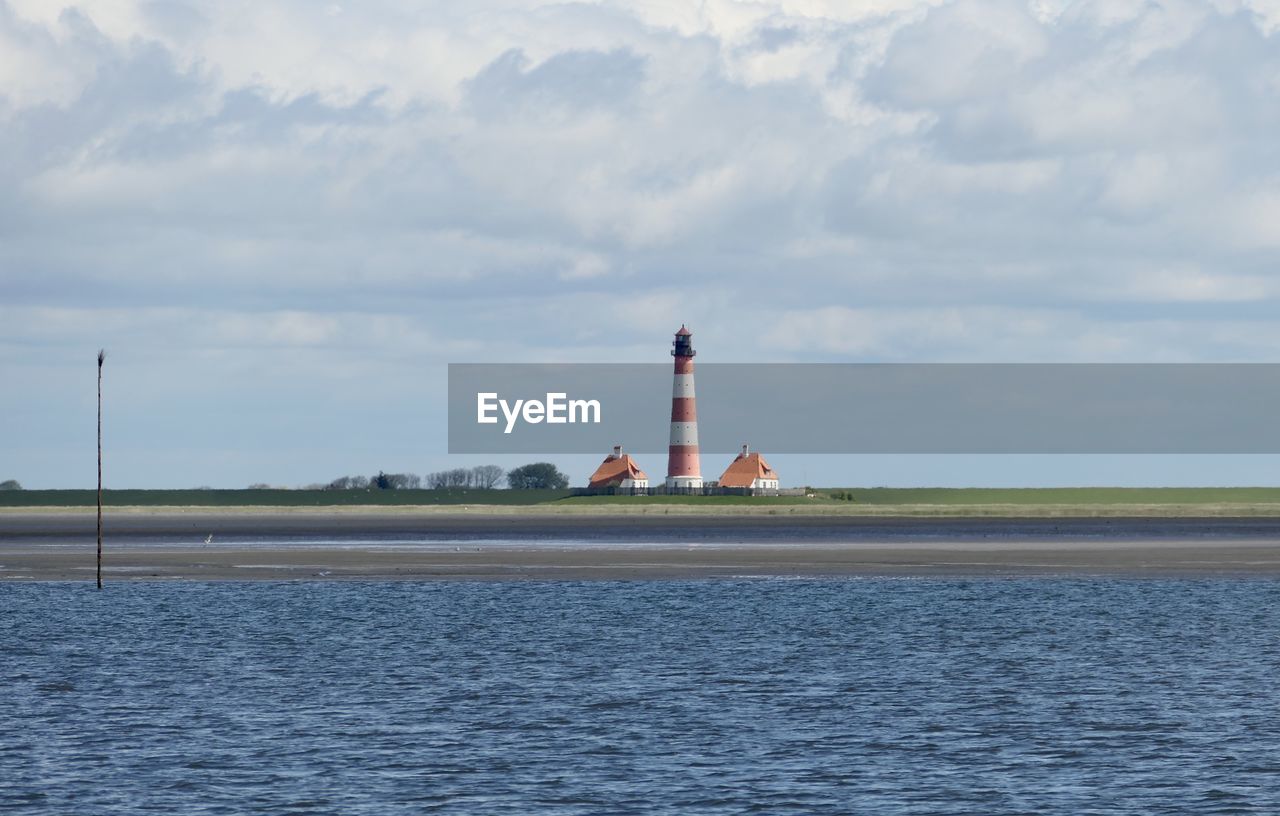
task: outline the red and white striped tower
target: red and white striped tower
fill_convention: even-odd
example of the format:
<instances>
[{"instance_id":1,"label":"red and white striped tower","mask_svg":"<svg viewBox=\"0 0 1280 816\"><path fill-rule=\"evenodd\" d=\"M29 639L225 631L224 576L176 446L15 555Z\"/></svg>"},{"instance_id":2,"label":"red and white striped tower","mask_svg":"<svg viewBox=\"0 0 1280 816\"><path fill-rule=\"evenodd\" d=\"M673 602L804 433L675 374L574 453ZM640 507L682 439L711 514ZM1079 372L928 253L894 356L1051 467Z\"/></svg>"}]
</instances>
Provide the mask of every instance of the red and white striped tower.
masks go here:
<instances>
[{"instance_id":1,"label":"red and white striped tower","mask_svg":"<svg viewBox=\"0 0 1280 816\"><path fill-rule=\"evenodd\" d=\"M701 488L703 484L700 469L694 384L694 367L693 358L696 353L692 347L690 331L683 325L675 335L672 353L674 360L674 377L668 471L665 483L668 488Z\"/></svg>"}]
</instances>

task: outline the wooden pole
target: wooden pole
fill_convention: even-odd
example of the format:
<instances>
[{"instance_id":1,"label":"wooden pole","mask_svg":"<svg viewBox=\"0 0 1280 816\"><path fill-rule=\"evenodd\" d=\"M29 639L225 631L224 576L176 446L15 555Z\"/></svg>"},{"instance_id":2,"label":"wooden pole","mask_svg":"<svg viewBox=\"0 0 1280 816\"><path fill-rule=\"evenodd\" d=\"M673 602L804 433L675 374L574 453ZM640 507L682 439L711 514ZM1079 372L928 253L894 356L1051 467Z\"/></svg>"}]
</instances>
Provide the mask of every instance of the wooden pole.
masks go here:
<instances>
[{"instance_id":1,"label":"wooden pole","mask_svg":"<svg viewBox=\"0 0 1280 816\"><path fill-rule=\"evenodd\" d=\"M103 536L102 489L102 369L105 357L105 350L99 350L97 358L98 371L97 402L97 587L100 591L103 587L102 570Z\"/></svg>"}]
</instances>

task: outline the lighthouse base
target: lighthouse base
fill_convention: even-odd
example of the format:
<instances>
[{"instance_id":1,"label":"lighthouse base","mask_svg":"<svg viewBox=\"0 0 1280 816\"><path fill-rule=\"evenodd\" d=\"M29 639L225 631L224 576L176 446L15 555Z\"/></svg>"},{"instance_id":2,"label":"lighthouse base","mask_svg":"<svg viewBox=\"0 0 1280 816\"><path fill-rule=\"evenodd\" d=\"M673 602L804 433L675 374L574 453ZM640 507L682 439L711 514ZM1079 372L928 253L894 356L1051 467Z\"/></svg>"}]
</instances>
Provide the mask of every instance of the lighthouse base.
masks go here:
<instances>
[{"instance_id":1,"label":"lighthouse base","mask_svg":"<svg viewBox=\"0 0 1280 816\"><path fill-rule=\"evenodd\" d=\"M666 488L689 489L701 489L703 486L703 479L699 476L668 476L665 481Z\"/></svg>"}]
</instances>

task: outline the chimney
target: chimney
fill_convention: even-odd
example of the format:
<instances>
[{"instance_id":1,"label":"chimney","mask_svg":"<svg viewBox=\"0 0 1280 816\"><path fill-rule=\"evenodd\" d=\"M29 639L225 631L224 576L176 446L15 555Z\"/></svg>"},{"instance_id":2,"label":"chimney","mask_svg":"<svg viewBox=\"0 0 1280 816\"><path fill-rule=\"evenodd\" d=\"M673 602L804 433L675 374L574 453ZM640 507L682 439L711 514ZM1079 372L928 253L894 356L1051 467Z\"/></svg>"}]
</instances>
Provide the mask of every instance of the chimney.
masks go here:
<instances>
[{"instance_id":1,"label":"chimney","mask_svg":"<svg viewBox=\"0 0 1280 816\"><path fill-rule=\"evenodd\" d=\"M748 455L749 449L747 444L743 444L741 453L739 458L746 458Z\"/></svg>"},{"instance_id":2,"label":"chimney","mask_svg":"<svg viewBox=\"0 0 1280 816\"><path fill-rule=\"evenodd\" d=\"M617 459L621 457L622 447L621 445L615 445L613 448L612 458Z\"/></svg>"}]
</instances>

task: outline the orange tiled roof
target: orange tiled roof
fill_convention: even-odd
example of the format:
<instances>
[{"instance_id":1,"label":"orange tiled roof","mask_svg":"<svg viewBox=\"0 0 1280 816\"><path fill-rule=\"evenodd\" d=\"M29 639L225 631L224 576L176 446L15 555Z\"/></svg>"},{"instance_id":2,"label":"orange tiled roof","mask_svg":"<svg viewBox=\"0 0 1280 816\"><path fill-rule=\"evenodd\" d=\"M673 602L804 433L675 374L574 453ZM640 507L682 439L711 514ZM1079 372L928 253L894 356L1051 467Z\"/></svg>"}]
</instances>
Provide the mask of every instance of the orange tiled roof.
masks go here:
<instances>
[{"instance_id":1,"label":"orange tiled roof","mask_svg":"<svg viewBox=\"0 0 1280 816\"><path fill-rule=\"evenodd\" d=\"M592 475L589 481L590 488L617 486L626 479L637 480L644 480L648 478L628 453L617 457L611 454L602 463Z\"/></svg>"},{"instance_id":2,"label":"orange tiled roof","mask_svg":"<svg viewBox=\"0 0 1280 816\"><path fill-rule=\"evenodd\" d=\"M746 454L739 454L726 470L722 476L719 483L723 487L737 487L746 488L750 487L756 478L774 480L778 479L778 475L759 453L753 452Z\"/></svg>"}]
</instances>

